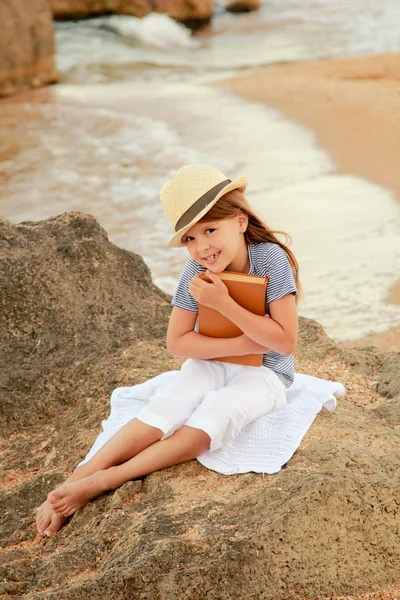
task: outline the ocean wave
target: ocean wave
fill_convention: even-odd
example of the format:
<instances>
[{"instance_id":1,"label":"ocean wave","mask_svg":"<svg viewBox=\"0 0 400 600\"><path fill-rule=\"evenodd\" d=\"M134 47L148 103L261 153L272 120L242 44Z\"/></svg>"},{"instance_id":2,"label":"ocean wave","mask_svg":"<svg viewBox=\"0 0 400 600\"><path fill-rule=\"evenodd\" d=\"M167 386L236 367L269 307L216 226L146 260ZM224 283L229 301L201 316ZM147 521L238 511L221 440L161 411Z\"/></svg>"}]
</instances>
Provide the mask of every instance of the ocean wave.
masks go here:
<instances>
[{"instance_id":1,"label":"ocean wave","mask_svg":"<svg viewBox=\"0 0 400 600\"><path fill-rule=\"evenodd\" d=\"M94 27L115 33L127 40L133 41L158 48L198 48L199 42L192 37L189 29L164 14L152 13L141 19L131 16L115 15L91 20Z\"/></svg>"}]
</instances>

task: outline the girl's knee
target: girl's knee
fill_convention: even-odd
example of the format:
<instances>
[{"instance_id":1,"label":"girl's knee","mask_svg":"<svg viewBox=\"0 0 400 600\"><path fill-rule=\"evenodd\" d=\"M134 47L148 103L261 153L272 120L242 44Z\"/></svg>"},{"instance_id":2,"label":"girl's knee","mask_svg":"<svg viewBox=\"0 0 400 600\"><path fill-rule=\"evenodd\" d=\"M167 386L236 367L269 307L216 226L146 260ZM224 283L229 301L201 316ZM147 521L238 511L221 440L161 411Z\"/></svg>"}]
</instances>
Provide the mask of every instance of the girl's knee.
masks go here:
<instances>
[{"instance_id":1,"label":"girl's knee","mask_svg":"<svg viewBox=\"0 0 400 600\"><path fill-rule=\"evenodd\" d=\"M178 438L180 442L189 452L190 450L194 457L199 456L204 452L210 449L211 439L209 435L204 431L200 429L195 428L188 426L183 426L174 433L172 437Z\"/></svg>"},{"instance_id":2,"label":"girl's knee","mask_svg":"<svg viewBox=\"0 0 400 600\"><path fill-rule=\"evenodd\" d=\"M197 445L197 452L196 456L199 456L210 449L211 441L211 439L209 435L205 432L201 430L200 430L202 435L201 435Z\"/></svg>"}]
</instances>

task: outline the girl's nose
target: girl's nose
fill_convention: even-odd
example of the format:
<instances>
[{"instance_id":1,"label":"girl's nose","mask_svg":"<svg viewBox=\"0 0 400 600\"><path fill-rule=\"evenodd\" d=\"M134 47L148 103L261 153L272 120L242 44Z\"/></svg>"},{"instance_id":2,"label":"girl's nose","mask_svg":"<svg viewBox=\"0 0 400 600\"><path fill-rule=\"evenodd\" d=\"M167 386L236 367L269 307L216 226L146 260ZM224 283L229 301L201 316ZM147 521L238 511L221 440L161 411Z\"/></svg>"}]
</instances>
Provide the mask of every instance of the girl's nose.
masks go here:
<instances>
[{"instance_id":1,"label":"girl's nose","mask_svg":"<svg viewBox=\"0 0 400 600\"><path fill-rule=\"evenodd\" d=\"M197 245L197 251L200 253L204 252L211 247L207 239L205 238L203 239L199 239Z\"/></svg>"}]
</instances>

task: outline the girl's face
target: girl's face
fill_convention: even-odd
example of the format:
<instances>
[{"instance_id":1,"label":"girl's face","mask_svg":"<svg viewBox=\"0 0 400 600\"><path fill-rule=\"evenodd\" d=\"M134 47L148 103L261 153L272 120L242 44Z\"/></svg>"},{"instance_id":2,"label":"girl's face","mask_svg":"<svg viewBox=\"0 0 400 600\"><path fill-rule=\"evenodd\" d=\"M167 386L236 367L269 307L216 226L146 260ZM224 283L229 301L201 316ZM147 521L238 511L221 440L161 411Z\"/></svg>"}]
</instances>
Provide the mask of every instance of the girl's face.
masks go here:
<instances>
[{"instance_id":1,"label":"girl's face","mask_svg":"<svg viewBox=\"0 0 400 600\"><path fill-rule=\"evenodd\" d=\"M244 236L248 222L248 216L241 212L233 217L215 221L204 221L197 223L186 232L182 239L188 250L191 257L199 264L213 272L217 273L227 270L242 272L248 272L249 268L249 263L247 247Z\"/></svg>"}]
</instances>

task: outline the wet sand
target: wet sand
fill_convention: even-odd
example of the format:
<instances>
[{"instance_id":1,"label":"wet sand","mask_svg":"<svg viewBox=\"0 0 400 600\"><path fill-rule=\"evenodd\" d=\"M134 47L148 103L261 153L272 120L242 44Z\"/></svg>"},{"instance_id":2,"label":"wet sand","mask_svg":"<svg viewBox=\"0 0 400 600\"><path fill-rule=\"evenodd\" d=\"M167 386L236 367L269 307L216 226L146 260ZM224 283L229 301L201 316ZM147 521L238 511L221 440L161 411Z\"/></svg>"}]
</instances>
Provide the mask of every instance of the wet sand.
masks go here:
<instances>
[{"instance_id":1,"label":"wet sand","mask_svg":"<svg viewBox=\"0 0 400 600\"><path fill-rule=\"evenodd\" d=\"M246 99L257 102L264 102L281 110L285 115L315 131L319 144L329 152L336 165L338 173L357 175L391 190L400 199L400 53L342 60L330 60L298 64L284 65L245 76L226 80L216 84ZM388 350L400 350L400 326L381 333L370 335L345 345L373 345ZM388 293L386 301L391 304L400 304L400 281Z\"/></svg>"},{"instance_id":2,"label":"wet sand","mask_svg":"<svg viewBox=\"0 0 400 600\"><path fill-rule=\"evenodd\" d=\"M330 153L337 166L339 173L355 174L393 190L400 200L400 53L343 60L332 60L281 66L274 69L264 70L248 76L226 80L218 84L245 98L270 104L283 111L286 115L316 131L318 140Z\"/></svg>"}]
</instances>

